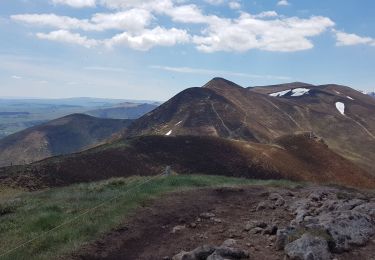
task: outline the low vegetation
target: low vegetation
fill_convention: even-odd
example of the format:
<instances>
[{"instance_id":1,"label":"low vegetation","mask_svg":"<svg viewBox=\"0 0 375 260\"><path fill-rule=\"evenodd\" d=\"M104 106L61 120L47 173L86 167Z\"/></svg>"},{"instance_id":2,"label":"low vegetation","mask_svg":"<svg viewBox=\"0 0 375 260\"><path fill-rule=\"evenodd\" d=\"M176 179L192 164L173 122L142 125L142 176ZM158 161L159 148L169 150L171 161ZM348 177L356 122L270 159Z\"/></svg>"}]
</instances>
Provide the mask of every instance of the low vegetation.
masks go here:
<instances>
[{"instance_id":1,"label":"low vegetation","mask_svg":"<svg viewBox=\"0 0 375 260\"><path fill-rule=\"evenodd\" d=\"M256 185L272 185L293 187L297 185L287 181L266 181L232 178L220 176L186 175L178 175L174 176L117 178L93 183L77 184L71 186L36 192L15 192L10 197L11 192L6 193L6 199L0 199L2 214L0 214L0 259L55 259L59 256L70 253L84 244L90 242L101 234L117 226L137 207L147 205L151 200L159 197L168 192L196 188L223 186ZM27 241L32 241L10 252L9 251Z\"/></svg>"}]
</instances>

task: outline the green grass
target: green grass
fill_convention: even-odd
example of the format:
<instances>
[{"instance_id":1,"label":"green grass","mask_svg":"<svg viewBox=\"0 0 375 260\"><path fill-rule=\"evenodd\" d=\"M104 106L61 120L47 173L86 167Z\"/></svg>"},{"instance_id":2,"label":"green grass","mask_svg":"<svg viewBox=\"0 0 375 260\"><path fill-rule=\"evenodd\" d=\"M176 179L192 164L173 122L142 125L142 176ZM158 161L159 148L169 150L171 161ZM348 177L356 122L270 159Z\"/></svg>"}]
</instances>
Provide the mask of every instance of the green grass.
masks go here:
<instances>
[{"instance_id":1,"label":"green grass","mask_svg":"<svg viewBox=\"0 0 375 260\"><path fill-rule=\"evenodd\" d=\"M4 214L0 215L0 255L24 242L37 237L35 240L5 256L0 257L0 259L55 259L59 256L70 253L84 244L93 240L99 235L116 227L137 207L146 203L150 200L168 192L188 189L219 186L257 185L272 185L294 187L296 184L286 181L264 181L233 178L218 176L190 175L176 175L178 176L159 177L145 184L139 185L150 177L117 178L99 182L80 184L37 192L15 193L14 197L7 197L6 201L0 201L0 208L4 208ZM69 223L46 234L43 234L49 230L69 221ZM85 215L81 215L85 210L101 205Z\"/></svg>"}]
</instances>

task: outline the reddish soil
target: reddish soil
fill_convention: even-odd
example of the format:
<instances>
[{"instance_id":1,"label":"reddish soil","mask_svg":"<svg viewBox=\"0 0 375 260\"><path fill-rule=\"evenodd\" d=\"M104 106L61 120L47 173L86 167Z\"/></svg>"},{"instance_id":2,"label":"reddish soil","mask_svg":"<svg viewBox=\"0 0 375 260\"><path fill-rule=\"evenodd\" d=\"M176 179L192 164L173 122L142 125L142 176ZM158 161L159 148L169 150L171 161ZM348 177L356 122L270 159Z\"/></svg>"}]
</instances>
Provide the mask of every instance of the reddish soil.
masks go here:
<instances>
[{"instance_id":1,"label":"reddish soil","mask_svg":"<svg viewBox=\"0 0 375 260\"><path fill-rule=\"evenodd\" d=\"M239 248L246 250L250 253L250 259L284 259L284 251L277 251L274 247L275 236L259 234L255 234L251 231L245 231L245 222L254 220L277 224L279 228L285 228L293 217L285 208L267 209L260 211L255 210L258 203L265 200L271 192L276 191L285 195L284 199L300 193L302 189L292 190L262 187L250 187L248 188L217 188L178 192L166 195L157 201L151 201L135 212L133 216L127 219L121 227L108 233L94 243L86 246L74 254L71 259L136 259L141 260L150 259L168 259L183 250L188 251L204 244L219 245L227 239L232 238L236 240ZM361 259L374 259L373 255L375 244L373 239L366 247L356 249L352 252L333 256L338 260ZM200 214L207 212L215 214L214 218L209 219L199 218ZM173 227L186 225L185 229L172 233Z\"/></svg>"}]
</instances>

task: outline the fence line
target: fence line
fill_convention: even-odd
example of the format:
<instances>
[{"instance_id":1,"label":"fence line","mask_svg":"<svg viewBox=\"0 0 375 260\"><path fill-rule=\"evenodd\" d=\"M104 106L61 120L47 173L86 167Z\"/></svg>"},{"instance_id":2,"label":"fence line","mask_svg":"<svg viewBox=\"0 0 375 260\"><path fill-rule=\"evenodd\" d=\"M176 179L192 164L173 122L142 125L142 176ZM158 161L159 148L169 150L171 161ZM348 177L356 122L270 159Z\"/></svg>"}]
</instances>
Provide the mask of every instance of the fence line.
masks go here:
<instances>
[{"instance_id":1,"label":"fence line","mask_svg":"<svg viewBox=\"0 0 375 260\"><path fill-rule=\"evenodd\" d=\"M149 178L146 180L132 187L124 193L107 200L100 203L95 206L85 210L83 212L76 216L62 223L57 226L52 228L49 230L45 231L38 235L24 242L5 252L0 254L0 258L1 258L12 253L18 249L21 248L26 245L29 244L38 239L44 237L48 234L51 233L56 230L73 222L78 219L92 211L93 211L103 206L108 203L128 194L129 192L134 190L139 187L155 179L164 175L165 175L164 171L163 173L157 175Z\"/></svg>"}]
</instances>

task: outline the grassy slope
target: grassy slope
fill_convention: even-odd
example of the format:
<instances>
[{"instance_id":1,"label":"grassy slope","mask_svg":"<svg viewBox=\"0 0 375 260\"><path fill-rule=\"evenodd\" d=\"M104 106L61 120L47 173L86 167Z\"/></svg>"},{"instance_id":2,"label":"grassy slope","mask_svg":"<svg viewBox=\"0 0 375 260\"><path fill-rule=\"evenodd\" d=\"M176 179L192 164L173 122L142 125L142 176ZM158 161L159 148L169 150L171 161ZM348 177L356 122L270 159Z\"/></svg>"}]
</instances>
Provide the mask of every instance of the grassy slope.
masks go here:
<instances>
[{"instance_id":1,"label":"grassy slope","mask_svg":"<svg viewBox=\"0 0 375 260\"><path fill-rule=\"evenodd\" d=\"M94 183L78 184L62 188L57 188L39 192L25 193L6 191L0 192L0 197L7 198L0 201L0 221L0 259L55 259L59 256L70 253L84 244L97 238L100 234L118 226L123 220L125 216L129 214L137 207L145 204L149 200L169 192L193 188L232 185L276 185L291 186L295 184L287 181L264 181L224 177L220 176L184 175L167 177L163 176L155 178L143 185L139 185L150 178L141 177L119 178ZM1 257L3 253L25 241L29 240L75 217L105 201L110 201L71 222L45 235L5 256Z\"/></svg>"}]
</instances>

